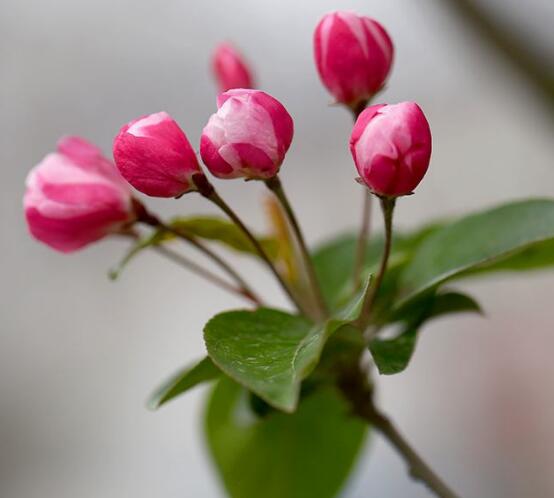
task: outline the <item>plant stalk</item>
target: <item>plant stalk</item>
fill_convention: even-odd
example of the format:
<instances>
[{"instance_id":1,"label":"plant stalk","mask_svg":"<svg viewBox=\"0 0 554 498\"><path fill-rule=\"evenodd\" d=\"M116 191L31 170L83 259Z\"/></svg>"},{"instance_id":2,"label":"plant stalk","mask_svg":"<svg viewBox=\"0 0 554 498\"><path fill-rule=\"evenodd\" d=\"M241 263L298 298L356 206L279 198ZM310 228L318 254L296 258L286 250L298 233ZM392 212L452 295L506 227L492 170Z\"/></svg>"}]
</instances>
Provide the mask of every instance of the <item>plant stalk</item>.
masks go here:
<instances>
[{"instance_id":1,"label":"plant stalk","mask_svg":"<svg viewBox=\"0 0 554 498\"><path fill-rule=\"evenodd\" d=\"M310 286L316 306L318 322L324 320L328 315L328 310L323 298L310 254L297 218L287 197L279 177L277 176L265 181L266 186L272 191L283 207L296 238Z\"/></svg>"},{"instance_id":2,"label":"plant stalk","mask_svg":"<svg viewBox=\"0 0 554 498\"><path fill-rule=\"evenodd\" d=\"M362 283L361 276L364 264L367 247L371 228L370 225L371 219L372 197L364 188L363 195L363 200L362 217L356 248L352 278L353 284L353 293L357 292ZM358 104L350 108L352 112L354 123L366 107L369 101L363 101Z\"/></svg>"},{"instance_id":3,"label":"plant stalk","mask_svg":"<svg viewBox=\"0 0 554 498\"><path fill-rule=\"evenodd\" d=\"M372 200L371 194L370 194L364 190L362 220L356 246L356 253L354 262L353 281L353 289L355 293L361 286L362 282L362 274L368 243L370 231Z\"/></svg>"},{"instance_id":4,"label":"plant stalk","mask_svg":"<svg viewBox=\"0 0 554 498\"><path fill-rule=\"evenodd\" d=\"M426 485L435 495L441 498L458 498L457 494L437 475L406 440L389 418L374 405L374 390L368 381L366 372L357 364L355 367L343 370L339 379L339 387L350 402L356 415L370 424L384 436L404 460L412 477Z\"/></svg>"},{"instance_id":5,"label":"plant stalk","mask_svg":"<svg viewBox=\"0 0 554 498\"><path fill-rule=\"evenodd\" d=\"M135 200L135 209L138 221L158 229L164 230L189 243L210 259L235 281L236 287L229 284L215 275L185 258L187 262L186 265L190 270L194 266L196 272L216 285L225 289L239 294L258 306L262 306L262 301L236 271L218 255L208 247L189 234L165 224L155 215L147 211L146 207L142 204ZM183 258L176 254L172 253L172 259L176 256L182 260ZM164 249L159 247L157 249Z\"/></svg>"},{"instance_id":6,"label":"plant stalk","mask_svg":"<svg viewBox=\"0 0 554 498\"><path fill-rule=\"evenodd\" d=\"M378 292L381 286L387 267L388 262L390 255L392 243L392 225L393 213L396 201L396 198L380 197L381 206L384 219L385 237L383 253L378 271L375 280L368 285L364 298L360 314L354 324L360 328L363 334L370 323L371 317L371 312Z\"/></svg>"},{"instance_id":7,"label":"plant stalk","mask_svg":"<svg viewBox=\"0 0 554 498\"><path fill-rule=\"evenodd\" d=\"M249 292L239 287L233 285L229 283L213 273L185 257L163 246L154 246L152 249L156 252L162 255L168 259L178 264L192 272L202 277L216 286L231 293L235 294L245 299L258 307L264 305L257 297Z\"/></svg>"},{"instance_id":8,"label":"plant stalk","mask_svg":"<svg viewBox=\"0 0 554 498\"><path fill-rule=\"evenodd\" d=\"M258 240L227 203L221 198L207 178L203 175L195 175L193 180L198 189L199 193L219 207L236 225L243 233L251 243L260 257L265 263L278 282L285 293L296 307L300 313L310 317L310 315L293 293L283 278L279 273L267 253Z\"/></svg>"},{"instance_id":9,"label":"plant stalk","mask_svg":"<svg viewBox=\"0 0 554 498\"><path fill-rule=\"evenodd\" d=\"M457 498L457 495L448 486L426 463L406 440L387 416L375 408L373 402L365 411L365 419L383 435L392 445L404 460L409 469L409 473L413 479L421 481L425 485L440 498Z\"/></svg>"}]
</instances>

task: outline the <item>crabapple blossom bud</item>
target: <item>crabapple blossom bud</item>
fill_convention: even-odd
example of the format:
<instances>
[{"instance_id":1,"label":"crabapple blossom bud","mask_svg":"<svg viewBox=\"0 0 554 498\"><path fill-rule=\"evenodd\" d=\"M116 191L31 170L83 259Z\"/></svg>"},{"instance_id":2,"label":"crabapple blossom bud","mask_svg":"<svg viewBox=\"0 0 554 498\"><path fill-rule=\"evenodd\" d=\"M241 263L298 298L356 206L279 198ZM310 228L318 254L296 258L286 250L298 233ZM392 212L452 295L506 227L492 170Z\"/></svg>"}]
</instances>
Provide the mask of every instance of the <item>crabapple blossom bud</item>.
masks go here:
<instances>
[{"instance_id":1,"label":"crabapple blossom bud","mask_svg":"<svg viewBox=\"0 0 554 498\"><path fill-rule=\"evenodd\" d=\"M325 15L316 27L314 34L314 52L316 65L322 82L337 101L355 108L359 104L367 101L381 89L389 73L392 63L394 51L392 41L383 27L375 20L349 12L339 11Z\"/></svg>"},{"instance_id":2,"label":"crabapple blossom bud","mask_svg":"<svg viewBox=\"0 0 554 498\"><path fill-rule=\"evenodd\" d=\"M27 175L24 199L24 210L30 232L35 238L61 252L72 252L121 229L135 218L130 189L111 161L104 157L101 151L95 146L81 138L75 137L65 137L58 142L57 151L49 154Z\"/></svg>"},{"instance_id":3,"label":"crabapple blossom bud","mask_svg":"<svg viewBox=\"0 0 554 498\"><path fill-rule=\"evenodd\" d=\"M293 120L282 104L271 96L259 90L236 89L220 94L217 100L218 111L212 115L203 130L200 147L201 157L212 174L220 178L231 178L244 177L250 179L268 179L276 175L292 142L293 132Z\"/></svg>"},{"instance_id":4,"label":"crabapple blossom bud","mask_svg":"<svg viewBox=\"0 0 554 498\"><path fill-rule=\"evenodd\" d=\"M237 88L253 88L254 86L252 74L248 66L241 55L234 46L225 42L217 46L212 58L212 69L220 92L224 92L230 89Z\"/></svg>"},{"instance_id":5,"label":"crabapple blossom bud","mask_svg":"<svg viewBox=\"0 0 554 498\"><path fill-rule=\"evenodd\" d=\"M114 140L113 153L116 165L122 175L131 185L144 194L155 197L177 197L192 190L196 190L193 178L196 175L203 175L194 152L185 134L167 112L160 112L133 120L124 126Z\"/></svg>"},{"instance_id":6,"label":"crabapple blossom bud","mask_svg":"<svg viewBox=\"0 0 554 498\"><path fill-rule=\"evenodd\" d=\"M431 153L431 133L427 119L418 105L413 102L405 102L393 105L378 105L370 106L360 114L354 126L350 140L350 148L356 167L361 178L371 191L382 196L393 197L410 194L420 182L428 169Z\"/></svg>"}]
</instances>

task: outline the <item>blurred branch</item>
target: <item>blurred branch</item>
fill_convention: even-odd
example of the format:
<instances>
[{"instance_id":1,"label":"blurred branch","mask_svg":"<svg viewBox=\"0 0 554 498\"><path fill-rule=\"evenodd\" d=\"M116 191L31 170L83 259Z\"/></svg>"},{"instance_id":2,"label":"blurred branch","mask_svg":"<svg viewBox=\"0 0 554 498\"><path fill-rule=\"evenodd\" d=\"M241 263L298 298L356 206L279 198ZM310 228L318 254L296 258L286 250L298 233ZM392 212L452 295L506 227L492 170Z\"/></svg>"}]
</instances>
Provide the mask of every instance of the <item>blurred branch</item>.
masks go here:
<instances>
[{"instance_id":1,"label":"blurred branch","mask_svg":"<svg viewBox=\"0 0 554 498\"><path fill-rule=\"evenodd\" d=\"M519 35L512 30L502 26L494 20L493 16L485 11L476 0L441 0L446 4L469 24L480 37L504 56L507 61L533 86L535 90L547 105L549 113L554 114L554 75L550 68L549 62L545 60L525 42L524 37Z\"/></svg>"}]
</instances>

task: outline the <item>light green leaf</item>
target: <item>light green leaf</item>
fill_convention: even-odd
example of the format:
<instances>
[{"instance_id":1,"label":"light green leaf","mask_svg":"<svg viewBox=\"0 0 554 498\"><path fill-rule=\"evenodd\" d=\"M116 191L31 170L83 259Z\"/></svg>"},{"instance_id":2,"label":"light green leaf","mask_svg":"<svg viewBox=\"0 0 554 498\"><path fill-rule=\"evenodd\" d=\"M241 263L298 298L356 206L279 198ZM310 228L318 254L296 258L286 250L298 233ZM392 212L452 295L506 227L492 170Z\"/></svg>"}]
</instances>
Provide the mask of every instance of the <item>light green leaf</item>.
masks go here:
<instances>
[{"instance_id":1,"label":"light green leaf","mask_svg":"<svg viewBox=\"0 0 554 498\"><path fill-rule=\"evenodd\" d=\"M222 373L213 363L210 358L206 357L191 367L187 367L179 371L165 382L153 393L148 402L148 406L152 409L156 409L176 397L196 386L202 383L214 380L220 377Z\"/></svg>"},{"instance_id":2,"label":"light green leaf","mask_svg":"<svg viewBox=\"0 0 554 498\"><path fill-rule=\"evenodd\" d=\"M250 242L238 228L232 222L216 217L177 217L170 221L167 225L182 231L197 238L213 241L239 252L259 256ZM175 234L159 229L135 242L122 259L118 265L109 271L109 277L114 280L118 278L125 267L140 253L147 248L175 241L177 237ZM268 237L260 237L258 240L271 258L276 257L278 249L277 241Z\"/></svg>"},{"instance_id":3,"label":"light green leaf","mask_svg":"<svg viewBox=\"0 0 554 498\"><path fill-rule=\"evenodd\" d=\"M334 320L325 325L314 325L302 317L271 309L260 309L253 311L233 311L221 313L210 320L204 328L204 338L209 356L223 372L255 393L271 405L284 411L293 412L297 404L301 382L316 366L327 338L342 322Z\"/></svg>"},{"instance_id":4,"label":"light green leaf","mask_svg":"<svg viewBox=\"0 0 554 498\"><path fill-rule=\"evenodd\" d=\"M202 239L218 242L226 246L239 252L258 256L257 252L251 243L240 229L233 223L229 221L218 217L206 216L199 216L197 217L181 217L175 218L170 222L170 226ZM271 258L276 257L278 249L277 241L268 237L257 237L261 244Z\"/></svg>"},{"instance_id":5,"label":"light green leaf","mask_svg":"<svg viewBox=\"0 0 554 498\"><path fill-rule=\"evenodd\" d=\"M369 348L379 372L386 375L396 374L404 370L408 365L414 353L419 333L423 325L432 319L452 313L471 312L481 313L481 309L478 303L468 295L456 292L447 292L436 295L423 295L417 300L404 307L391 317L392 322L401 321L403 324L401 332L393 339L382 339L376 338L371 341Z\"/></svg>"},{"instance_id":6,"label":"light green leaf","mask_svg":"<svg viewBox=\"0 0 554 498\"><path fill-rule=\"evenodd\" d=\"M271 411L263 417L256 417L249 408L245 390L225 377L217 385L208 404L205 420L205 428L209 449L230 498L331 498L336 497L348 476L364 442L367 432L366 425L351 415L351 411L335 390L329 387L319 389L303 398L295 414Z\"/></svg>"},{"instance_id":7,"label":"light green leaf","mask_svg":"<svg viewBox=\"0 0 554 498\"><path fill-rule=\"evenodd\" d=\"M529 200L516 202L465 217L437 231L423 241L401 277L401 287L403 291L402 304L438 286L444 282L464 276L494 271L531 269L554 265L554 200Z\"/></svg>"}]
</instances>

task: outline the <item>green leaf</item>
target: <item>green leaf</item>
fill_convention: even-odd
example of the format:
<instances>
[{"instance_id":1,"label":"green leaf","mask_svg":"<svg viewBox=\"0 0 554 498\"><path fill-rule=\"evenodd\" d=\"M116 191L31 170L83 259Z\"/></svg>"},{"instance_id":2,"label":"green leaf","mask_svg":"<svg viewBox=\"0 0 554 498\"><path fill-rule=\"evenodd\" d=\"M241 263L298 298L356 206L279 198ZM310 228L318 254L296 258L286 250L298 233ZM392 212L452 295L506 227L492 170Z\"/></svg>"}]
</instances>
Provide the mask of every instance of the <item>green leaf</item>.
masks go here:
<instances>
[{"instance_id":1,"label":"green leaf","mask_svg":"<svg viewBox=\"0 0 554 498\"><path fill-rule=\"evenodd\" d=\"M482 310L478 302L469 295L453 291L439 294L436 295L430 308L427 320L448 314L468 312L483 314Z\"/></svg>"},{"instance_id":2,"label":"green leaf","mask_svg":"<svg viewBox=\"0 0 554 498\"><path fill-rule=\"evenodd\" d=\"M482 314L481 308L477 301L468 295L454 291L450 291L437 294L433 293L422 294L418 299L407 302L405 306L393 310L386 318L386 323L391 323L403 321L412 322L419 317L424 316L426 320L447 314L461 312L474 312Z\"/></svg>"},{"instance_id":3,"label":"green leaf","mask_svg":"<svg viewBox=\"0 0 554 498\"><path fill-rule=\"evenodd\" d=\"M222 373L213 363L210 358L206 357L193 366L186 367L178 372L160 386L149 399L148 406L152 409L156 409L176 397L196 386L202 383L214 380L220 377Z\"/></svg>"},{"instance_id":4,"label":"green leaf","mask_svg":"<svg viewBox=\"0 0 554 498\"><path fill-rule=\"evenodd\" d=\"M327 338L343 322L333 321L326 325L314 325L302 317L271 309L260 309L253 311L238 310L221 313L210 320L204 328L204 338L209 356L223 372L255 393L271 405L284 411L292 412L297 404L301 382L316 366Z\"/></svg>"},{"instance_id":5,"label":"green leaf","mask_svg":"<svg viewBox=\"0 0 554 498\"><path fill-rule=\"evenodd\" d=\"M325 243L315 250L313 254L313 261L317 276L322 288L324 298L331 310L336 310L342 307L351 298L352 290L352 278L357 241L357 236L353 234L346 234ZM391 256L389 263L389 268L403 264L424 240L434 232L443 226L444 222L436 222L406 235L395 233ZM383 249L383 241L382 234L372 235L367 249L364 274L376 266Z\"/></svg>"},{"instance_id":6,"label":"green leaf","mask_svg":"<svg viewBox=\"0 0 554 498\"><path fill-rule=\"evenodd\" d=\"M226 246L239 252L258 256L257 252L251 243L240 229L233 223L229 221L218 217L200 216L196 217L178 217L171 220L170 225L174 228L184 231L192 235L202 239L218 242ZM274 239L266 237L258 237L258 239L270 257L275 259L278 249L278 244Z\"/></svg>"},{"instance_id":7,"label":"green leaf","mask_svg":"<svg viewBox=\"0 0 554 498\"><path fill-rule=\"evenodd\" d=\"M465 217L435 232L423 241L401 278L401 287L403 291L403 303L415 298L447 281L464 276L495 271L532 269L554 265L554 200L528 200L509 204Z\"/></svg>"},{"instance_id":8,"label":"green leaf","mask_svg":"<svg viewBox=\"0 0 554 498\"><path fill-rule=\"evenodd\" d=\"M256 417L249 408L246 391L226 377L217 384L209 401L205 419L205 431L210 451L230 498L332 498L336 496L345 482L362 447L367 433L366 425L351 415L351 410L335 390L329 387L319 389L303 398L295 414L271 411L263 417Z\"/></svg>"},{"instance_id":9,"label":"green leaf","mask_svg":"<svg viewBox=\"0 0 554 498\"><path fill-rule=\"evenodd\" d=\"M395 338L386 340L374 339L370 344L370 351L380 374L390 375L402 372L408 365L415 350L417 338L418 327L408 327Z\"/></svg>"},{"instance_id":10,"label":"green leaf","mask_svg":"<svg viewBox=\"0 0 554 498\"><path fill-rule=\"evenodd\" d=\"M478 303L471 297L457 292L447 292L436 295L423 295L417 300L402 308L391 317L391 322L401 321L403 323L401 332L394 338L385 340L376 338L371 341L369 348L380 374L391 375L403 371L408 365L414 353L419 332L424 324L432 319L452 313L471 312L481 313L481 309Z\"/></svg>"}]
</instances>

